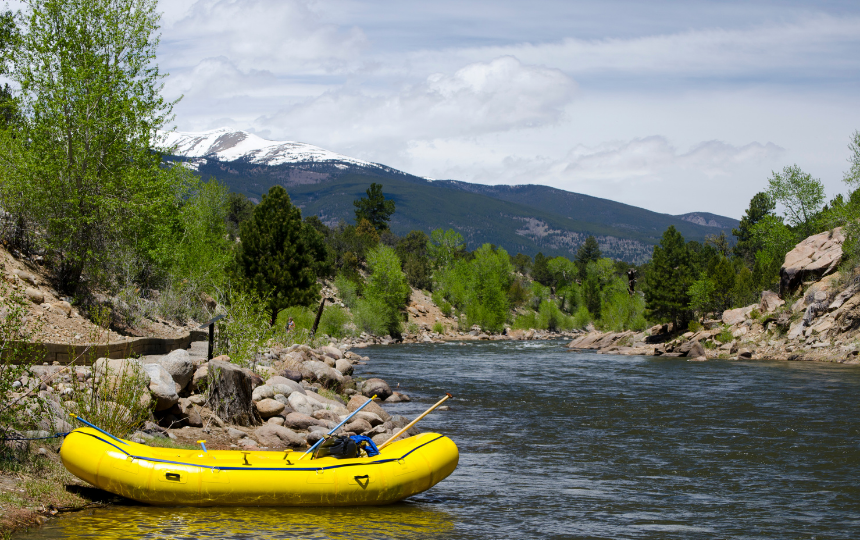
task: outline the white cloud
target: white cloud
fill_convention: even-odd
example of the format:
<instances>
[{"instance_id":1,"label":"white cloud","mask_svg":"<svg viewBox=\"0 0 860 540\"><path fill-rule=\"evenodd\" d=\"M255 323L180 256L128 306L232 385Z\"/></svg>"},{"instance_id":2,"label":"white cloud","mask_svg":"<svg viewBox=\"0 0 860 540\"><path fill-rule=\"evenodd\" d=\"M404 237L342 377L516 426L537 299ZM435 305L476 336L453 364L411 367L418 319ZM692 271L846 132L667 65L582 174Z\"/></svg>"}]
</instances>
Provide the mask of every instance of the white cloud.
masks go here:
<instances>
[{"instance_id":1,"label":"white cloud","mask_svg":"<svg viewBox=\"0 0 860 540\"><path fill-rule=\"evenodd\" d=\"M261 118L256 125L270 130L273 134L288 133L305 140L324 139L335 145L367 148L396 140L405 145L411 140L466 136L555 124L562 119L565 106L572 100L576 87L575 82L558 70L523 64L513 57L505 56L490 61L470 64L449 75L438 73L431 75L419 84L410 85L393 95L381 95L350 89L327 92L320 96Z\"/></svg>"},{"instance_id":2,"label":"white cloud","mask_svg":"<svg viewBox=\"0 0 860 540\"><path fill-rule=\"evenodd\" d=\"M268 70L275 73L308 74L325 74L342 70L358 59L366 44L366 37L360 29L353 27L346 28L327 23L313 9L313 3L296 0L198 0L169 6L164 21L161 56L168 67L194 66L204 57L225 57L243 70Z\"/></svg>"}]
</instances>

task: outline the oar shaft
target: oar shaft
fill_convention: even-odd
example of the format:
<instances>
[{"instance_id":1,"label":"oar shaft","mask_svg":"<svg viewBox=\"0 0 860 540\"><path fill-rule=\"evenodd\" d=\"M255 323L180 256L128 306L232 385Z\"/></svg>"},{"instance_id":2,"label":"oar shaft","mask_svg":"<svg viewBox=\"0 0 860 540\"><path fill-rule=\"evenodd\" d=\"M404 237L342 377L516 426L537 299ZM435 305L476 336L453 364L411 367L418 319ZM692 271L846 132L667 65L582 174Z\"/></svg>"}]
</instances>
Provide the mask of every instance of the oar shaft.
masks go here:
<instances>
[{"instance_id":1,"label":"oar shaft","mask_svg":"<svg viewBox=\"0 0 860 540\"><path fill-rule=\"evenodd\" d=\"M367 402L366 402L358 408L352 413L348 416L340 423L329 431L326 436L330 435L336 432L339 428L345 424L355 415L374 400L378 396L374 395L373 397L369 398ZM297 461L299 461L304 458L307 454L311 452L326 439L324 438L318 441L301 456Z\"/></svg>"},{"instance_id":2,"label":"oar shaft","mask_svg":"<svg viewBox=\"0 0 860 540\"><path fill-rule=\"evenodd\" d=\"M450 398L453 397L451 393L446 393L446 396L418 417L403 428L392 437L379 446L377 450L382 450L384 447L393 442L400 436L407 431L419 421L442 404L443 403Z\"/></svg>"}]
</instances>

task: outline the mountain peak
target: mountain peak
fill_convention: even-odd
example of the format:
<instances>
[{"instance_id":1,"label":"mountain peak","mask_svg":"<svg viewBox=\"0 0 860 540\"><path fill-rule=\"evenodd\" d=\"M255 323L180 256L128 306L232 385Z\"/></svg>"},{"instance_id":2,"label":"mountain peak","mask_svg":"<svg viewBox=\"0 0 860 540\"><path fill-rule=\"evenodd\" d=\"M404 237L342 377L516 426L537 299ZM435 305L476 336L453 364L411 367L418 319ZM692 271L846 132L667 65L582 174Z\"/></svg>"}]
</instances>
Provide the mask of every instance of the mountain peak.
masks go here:
<instances>
[{"instance_id":1,"label":"mountain peak","mask_svg":"<svg viewBox=\"0 0 860 540\"><path fill-rule=\"evenodd\" d=\"M208 158L226 162L238 161L271 166L295 163L339 163L381 169L380 165L352 158L309 144L291 141L274 141L265 139L253 133L224 127L207 131L197 132L161 132L164 146L171 148L176 155L188 158Z\"/></svg>"}]
</instances>

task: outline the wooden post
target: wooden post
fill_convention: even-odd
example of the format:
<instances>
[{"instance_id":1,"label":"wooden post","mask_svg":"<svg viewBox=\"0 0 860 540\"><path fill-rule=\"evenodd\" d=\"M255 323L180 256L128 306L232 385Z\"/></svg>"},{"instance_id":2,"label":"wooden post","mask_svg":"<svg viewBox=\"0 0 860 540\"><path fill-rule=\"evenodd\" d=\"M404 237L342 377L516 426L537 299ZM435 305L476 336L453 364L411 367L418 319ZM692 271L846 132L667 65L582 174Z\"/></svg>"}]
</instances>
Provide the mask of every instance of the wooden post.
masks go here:
<instances>
[{"instance_id":1,"label":"wooden post","mask_svg":"<svg viewBox=\"0 0 860 540\"><path fill-rule=\"evenodd\" d=\"M310 338L313 338L317 330L323 311L325 302L328 298L323 297L318 309L314 323L310 333Z\"/></svg>"},{"instance_id":2,"label":"wooden post","mask_svg":"<svg viewBox=\"0 0 860 540\"><path fill-rule=\"evenodd\" d=\"M204 328L208 327L209 335L208 349L207 360L211 360L213 358L214 346L214 335L215 323L226 316L222 314L217 316L206 322L202 324L199 328Z\"/></svg>"}]
</instances>

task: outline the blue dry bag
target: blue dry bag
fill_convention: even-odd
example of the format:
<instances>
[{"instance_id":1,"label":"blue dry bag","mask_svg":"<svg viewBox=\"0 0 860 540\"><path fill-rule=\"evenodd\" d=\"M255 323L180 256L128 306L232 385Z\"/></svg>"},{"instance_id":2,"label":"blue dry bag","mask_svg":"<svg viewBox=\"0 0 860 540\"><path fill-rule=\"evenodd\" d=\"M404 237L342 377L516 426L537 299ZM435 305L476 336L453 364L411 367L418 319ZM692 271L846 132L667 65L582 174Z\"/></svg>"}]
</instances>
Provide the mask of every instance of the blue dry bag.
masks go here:
<instances>
[{"instance_id":1,"label":"blue dry bag","mask_svg":"<svg viewBox=\"0 0 860 540\"><path fill-rule=\"evenodd\" d=\"M379 455L379 451L372 439L366 436L362 435L351 435L350 437L355 444L359 447L364 449L367 453L369 457L373 457Z\"/></svg>"}]
</instances>

